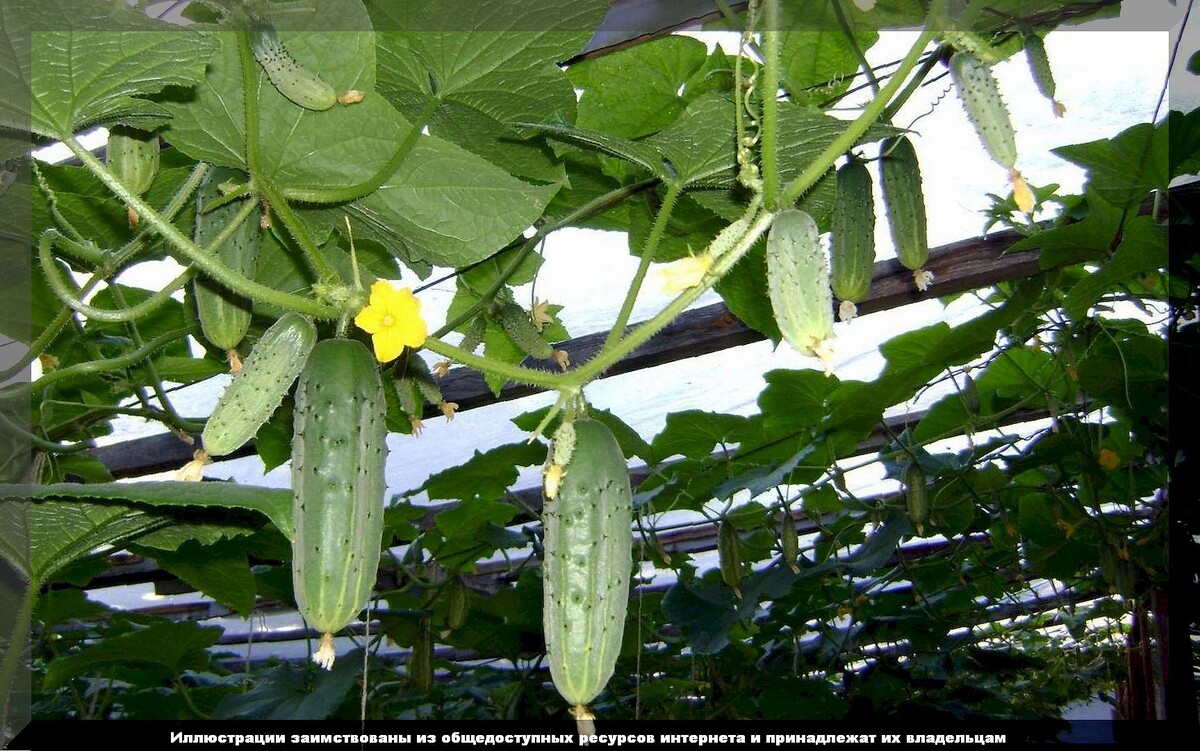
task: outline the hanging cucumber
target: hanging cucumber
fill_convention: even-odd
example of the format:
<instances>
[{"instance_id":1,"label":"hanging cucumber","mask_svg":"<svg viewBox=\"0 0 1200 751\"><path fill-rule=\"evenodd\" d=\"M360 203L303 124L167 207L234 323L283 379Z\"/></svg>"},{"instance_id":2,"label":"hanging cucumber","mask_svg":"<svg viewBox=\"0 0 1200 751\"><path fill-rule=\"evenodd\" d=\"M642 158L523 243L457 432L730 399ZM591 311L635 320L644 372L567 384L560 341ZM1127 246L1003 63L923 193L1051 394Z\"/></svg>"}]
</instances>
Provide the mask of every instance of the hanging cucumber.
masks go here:
<instances>
[{"instance_id":1,"label":"hanging cucumber","mask_svg":"<svg viewBox=\"0 0 1200 751\"><path fill-rule=\"evenodd\" d=\"M818 228L811 216L801 210L787 209L778 213L771 226L766 245L768 293L778 326L785 340L800 353L815 355L825 361L831 354L830 344L833 334L833 317L828 266L820 244Z\"/></svg>"},{"instance_id":2,"label":"hanging cucumber","mask_svg":"<svg viewBox=\"0 0 1200 751\"><path fill-rule=\"evenodd\" d=\"M544 339L536 327L528 312L516 303L508 302L501 306L497 314L500 325L514 344L527 354L537 359L554 360L565 371L569 365L568 353L563 350L555 350L551 344Z\"/></svg>"},{"instance_id":3,"label":"hanging cucumber","mask_svg":"<svg viewBox=\"0 0 1200 751\"><path fill-rule=\"evenodd\" d=\"M209 455L220 456L233 452L249 441L277 408L303 368L316 341L316 331L311 321L297 313L291 312L283 316L267 330L255 345L243 366L226 389L206 423L202 436L203 447Z\"/></svg>"},{"instance_id":4,"label":"hanging cucumber","mask_svg":"<svg viewBox=\"0 0 1200 751\"><path fill-rule=\"evenodd\" d=\"M234 375L241 369L237 349L249 327L252 315L252 301L227 289L210 279L202 278L192 283L198 315L204 336L215 346L226 351ZM242 208L237 202L229 202L209 211L208 206L223 197L221 185L246 180L247 176L239 171L220 167L209 170L197 194L194 238L196 243L206 249ZM259 206L237 229L224 244L215 250L216 258L237 273L248 278L254 278L262 235L260 224L261 210Z\"/></svg>"},{"instance_id":5,"label":"hanging cucumber","mask_svg":"<svg viewBox=\"0 0 1200 751\"><path fill-rule=\"evenodd\" d=\"M906 134L882 141L880 168L883 201L898 259L903 266L913 272L914 284L919 291L925 291L932 280L932 274L923 268L928 258L927 219L920 167L914 147Z\"/></svg>"},{"instance_id":6,"label":"hanging cucumber","mask_svg":"<svg viewBox=\"0 0 1200 751\"><path fill-rule=\"evenodd\" d=\"M799 542L795 519L792 515L790 508L785 506L781 512L778 519L779 526L780 546L782 558L792 572L798 574Z\"/></svg>"},{"instance_id":7,"label":"hanging cucumber","mask_svg":"<svg viewBox=\"0 0 1200 751\"><path fill-rule=\"evenodd\" d=\"M875 260L875 244L874 231L875 223L873 189L870 175L865 163L852 159L837 170L835 202L832 215L831 238L831 284L833 293L840 301L839 318L845 322L857 316L856 304L864 300L869 292Z\"/></svg>"},{"instance_id":8,"label":"hanging cucumber","mask_svg":"<svg viewBox=\"0 0 1200 751\"><path fill-rule=\"evenodd\" d=\"M1066 110L1065 106L1056 99L1056 85L1043 38L1033 31L1026 31L1022 35L1027 59L1033 79L1038 89L1051 103L1055 117L1064 117Z\"/></svg>"},{"instance_id":9,"label":"hanging cucumber","mask_svg":"<svg viewBox=\"0 0 1200 751\"><path fill-rule=\"evenodd\" d=\"M621 645L627 610L632 554L632 494L625 459L613 435L604 424L589 418L572 422L573 445L566 460L556 492L543 506L544 544L544 585L543 618L548 660L554 685L570 706L583 734L591 734L593 717L586 706L603 690L613 673Z\"/></svg>"},{"instance_id":10,"label":"hanging cucumber","mask_svg":"<svg viewBox=\"0 0 1200 751\"><path fill-rule=\"evenodd\" d=\"M919 534L924 534L924 525L929 516L930 506L926 473L917 461L913 460L907 463L902 472L902 481L906 494L906 506L909 517Z\"/></svg>"},{"instance_id":11,"label":"hanging cucumber","mask_svg":"<svg viewBox=\"0 0 1200 751\"><path fill-rule=\"evenodd\" d=\"M291 472L294 497L293 587L300 613L323 636L313 658L322 668L331 669L335 658L333 634L354 620L367 602L375 582L381 552L386 453L386 406L382 382L373 354L360 342L343 339L324 340L314 347L296 388Z\"/></svg>"},{"instance_id":12,"label":"hanging cucumber","mask_svg":"<svg viewBox=\"0 0 1200 751\"><path fill-rule=\"evenodd\" d=\"M125 126L113 126L109 131L106 149L106 162L108 167L129 190L136 195L143 195L151 186L159 170L160 156L159 136L156 134ZM139 221L139 216L131 206L126 206L129 227L135 227Z\"/></svg>"},{"instance_id":13,"label":"hanging cucumber","mask_svg":"<svg viewBox=\"0 0 1200 751\"><path fill-rule=\"evenodd\" d=\"M719 561L719 566L723 581L733 590L736 597L741 598L740 585L742 578L742 567L740 547L740 538L736 528L728 519L723 519L718 526L718 535L717 546Z\"/></svg>"},{"instance_id":14,"label":"hanging cucumber","mask_svg":"<svg viewBox=\"0 0 1200 751\"><path fill-rule=\"evenodd\" d=\"M279 93L298 106L315 111L327 110L340 101L338 95L331 85L295 60L280 41L274 27L267 21L257 21L249 31L251 49L255 58Z\"/></svg>"},{"instance_id":15,"label":"hanging cucumber","mask_svg":"<svg viewBox=\"0 0 1200 751\"><path fill-rule=\"evenodd\" d=\"M968 51L959 51L952 56L949 63L953 80L962 100L969 118L986 150L995 162L1008 170L1015 201L1019 209L1027 213L1032 212L1034 207L1034 195L1016 167L1017 153L1014 130L1009 113L1002 99L997 82L990 69L978 56Z\"/></svg>"}]
</instances>

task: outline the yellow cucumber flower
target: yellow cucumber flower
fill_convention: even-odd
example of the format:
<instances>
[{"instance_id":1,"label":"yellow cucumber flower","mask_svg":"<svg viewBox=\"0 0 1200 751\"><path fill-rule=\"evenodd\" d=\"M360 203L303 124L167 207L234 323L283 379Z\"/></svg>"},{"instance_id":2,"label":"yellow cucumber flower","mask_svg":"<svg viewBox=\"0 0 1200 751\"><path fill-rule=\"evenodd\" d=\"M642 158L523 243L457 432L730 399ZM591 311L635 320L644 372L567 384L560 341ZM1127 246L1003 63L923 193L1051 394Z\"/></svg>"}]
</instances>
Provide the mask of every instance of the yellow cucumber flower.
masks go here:
<instances>
[{"instance_id":1,"label":"yellow cucumber flower","mask_svg":"<svg viewBox=\"0 0 1200 751\"><path fill-rule=\"evenodd\" d=\"M420 347L427 337L427 327L419 312L420 304L408 287L398 289L387 281L379 280L372 285L368 304L355 317L355 324L371 336L375 355L380 362L388 362L398 357L406 347Z\"/></svg>"},{"instance_id":2,"label":"yellow cucumber flower","mask_svg":"<svg viewBox=\"0 0 1200 751\"><path fill-rule=\"evenodd\" d=\"M657 272L662 290L667 293L674 294L683 292L701 283L713 264L713 257L707 252L698 256L687 256L659 267Z\"/></svg>"}]
</instances>

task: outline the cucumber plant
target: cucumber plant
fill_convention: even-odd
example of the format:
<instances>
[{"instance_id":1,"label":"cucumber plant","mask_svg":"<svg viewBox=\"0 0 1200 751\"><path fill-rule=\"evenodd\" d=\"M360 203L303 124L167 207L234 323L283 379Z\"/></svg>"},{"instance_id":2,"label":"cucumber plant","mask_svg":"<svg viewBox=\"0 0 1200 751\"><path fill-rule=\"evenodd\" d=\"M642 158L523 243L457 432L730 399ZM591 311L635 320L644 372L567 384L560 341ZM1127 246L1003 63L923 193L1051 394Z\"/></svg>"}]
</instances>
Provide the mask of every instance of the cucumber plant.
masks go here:
<instances>
[{"instance_id":1,"label":"cucumber plant","mask_svg":"<svg viewBox=\"0 0 1200 751\"><path fill-rule=\"evenodd\" d=\"M844 322L857 316L857 304L865 299L869 293L876 255L874 234L875 218L872 180L865 163L852 158L838 169L836 177L836 194L832 217L830 274L832 291L839 301L839 318Z\"/></svg>"}]
</instances>

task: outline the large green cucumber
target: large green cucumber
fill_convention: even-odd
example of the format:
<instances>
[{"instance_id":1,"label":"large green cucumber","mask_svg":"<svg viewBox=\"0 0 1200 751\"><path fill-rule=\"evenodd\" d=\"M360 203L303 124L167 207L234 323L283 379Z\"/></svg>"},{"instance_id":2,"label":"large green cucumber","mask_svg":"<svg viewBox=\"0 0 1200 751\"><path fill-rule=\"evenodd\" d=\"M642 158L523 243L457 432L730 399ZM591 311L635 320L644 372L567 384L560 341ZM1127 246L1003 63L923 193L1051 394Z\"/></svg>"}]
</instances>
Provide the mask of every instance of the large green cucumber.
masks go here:
<instances>
[{"instance_id":1,"label":"large green cucumber","mask_svg":"<svg viewBox=\"0 0 1200 751\"><path fill-rule=\"evenodd\" d=\"M926 289L933 276L923 269L928 257L927 219L921 172L915 149L906 134L882 141L880 167L883 199L897 256L902 265L913 272L914 285L922 292Z\"/></svg>"},{"instance_id":2,"label":"large green cucumber","mask_svg":"<svg viewBox=\"0 0 1200 751\"><path fill-rule=\"evenodd\" d=\"M1010 170L1015 169L1017 154L1014 130L1009 113L1002 99L997 82L990 69L977 55L967 51L959 51L952 56L949 64L953 79L969 118L986 149L995 162Z\"/></svg>"},{"instance_id":3,"label":"large green cucumber","mask_svg":"<svg viewBox=\"0 0 1200 751\"><path fill-rule=\"evenodd\" d=\"M632 560L632 493L625 459L617 442L605 424L587 418L574 421L574 445L554 497L543 505L544 543L544 630L552 681L584 728L592 720L586 706L601 692L611 678L621 646L627 611Z\"/></svg>"},{"instance_id":4,"label":"large green cucumber","mask_svg":"<svg viewBox=\"0 0 1200 751\"><path fill-rule=\"evenodd\" d=\"M227 289L208 278L199 278L194 283L194 292L199 320L205 337L215 346L228 352L235 351L249 329L252 313L252 301ZM230 202L210 210L208 206L223 197L220 185L229 182L243 182L248 178L243 172L226 168L214 168L209 171L197 194L196 216L194 237L196 244L211 251L210 245L242 208L241 202ZM248 278L254 278L262 233L260 224L261 208L257 208L214 253L215 257L238 274Z\"/></svg>"},{"instance_id":5,"label":"large green cucumber","mask_svg":"<svg viewBox=\"0 0 1200 751\"><path fill-rule=\"evenodd\" d=\"M159 170L160 158L159 135L126 126L114 126L109 130L106 148L106 164L130 191L136 195L142 195L150 188Z\"/></svg>"},{"instance_id":6,"label":"large green cucumber","mask_svg":"<svg viewBox=\"0 0 1200 751\"><path fill-rule=\"evenodd\" d=\"M776 321L785 340L800 353L828 358L833 334L833 318L828 266L820 244L818 227L810 215L800 210L788 209L780 212L774 219L767 238L766 249L768 293Z\"/></svg>"},{"instance_id":7,"label":"large green cucumber","mask_svg":"<svg viewBox=\"0 0 1200 751\"><path fill-rule=\"evenodd\" d=\"M383 385L374 356L362 343L353 340L335 339L319 342L313 349L296 387L291 469L294 498L293 587L300 614L323 636L313 659L324 668L331 668L335 657L333 634L354 620L370 598L381 554L386 454L386 405Z\"/></svg>"},{"instance_id":8,"label":"large green cucumber","mask_svg":"<svg viewBox=\"0 0 1200 751\"><path fill-rule=\"evenodd\" d=\"M287 313L268 329L256 344L243 366L226 389L206 423L202 436L203 449L210 455L219 456L233 452L249 441L277 408L303 368L316 340L316 331L311 321L297 313Z\"/></svg>"},{"instance_id":9,"label":"large green cucumber","mask_svg":"<svg viewBox=\"0 0 1200 751\"><path fill-rule=\"evenodd\" d=\"M841 302L839 316L841 320L849 320L856 315L856 303L863 301L869 292L875 260L875 219L872 181L866 164L852 159L836 171L836 194L831 223L831 282L833 293Z\"/></svg>"}]
</instances>

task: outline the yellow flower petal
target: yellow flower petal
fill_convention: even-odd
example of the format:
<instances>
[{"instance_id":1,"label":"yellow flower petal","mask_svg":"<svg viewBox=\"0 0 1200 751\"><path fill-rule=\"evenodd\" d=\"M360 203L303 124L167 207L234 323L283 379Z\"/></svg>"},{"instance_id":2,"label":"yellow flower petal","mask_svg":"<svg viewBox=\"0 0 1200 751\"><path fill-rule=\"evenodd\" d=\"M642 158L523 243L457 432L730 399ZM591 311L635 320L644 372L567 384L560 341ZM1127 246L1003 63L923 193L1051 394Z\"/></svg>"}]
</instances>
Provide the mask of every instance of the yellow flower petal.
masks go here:
<instances>
[{"instance_id":1,"label":"yellow flower petal","mask_svg":"<svg viewBox=\"0 0 1200 751\"><path fill-rule=\"evenodd\" d=\"M372 285L369 302L355 317L355 324L371 335L376 358L381 362L387 362L399 356L405 347L420 347L427 337L427 327L420 315L420 302L409 288L397 288L387 281L379 280Z\"/></svg>"},{"instance_id":2,"label":"yellow flower petal","mask_svg":"<svg viewBox=\"0 0 1200 751\"><path fill-rule=\"evenodd\" d=\"M403 351L406 345L403 336L393 327L387 328L372 336L372 340L375 354L379 362L388 362L397 358Z\"/></svg>"},{"instance_id":3,"label":"yellow flower petal","mask_svg":"<svg viewBox=\"0 0 1200 751\"><path fill-rule=\"evenodd\" d=\"M368 305L357 314L354 320L357 326L369 334L374 334L382 330L384 327L383 323L384 315L381 308L375 307Z\"/></svg>"},{"instance_id":4,"label":"yellow flower petal","mask_svg":"<svg viewBox=\"0 0 1200 751\"><path fill-rule=\"evenodd\" d=\"M669 293L680 293L699 284L712 265L713 257L706 253L698 256L689 256L662 266L658 271L663 291Z\"/></svg>"}]
</instances>

